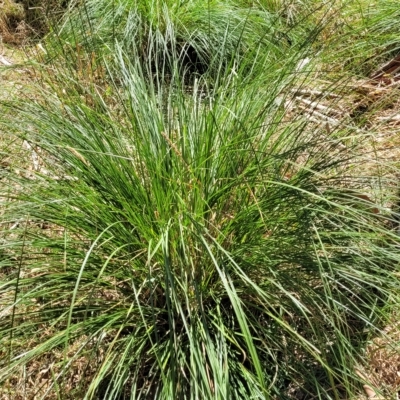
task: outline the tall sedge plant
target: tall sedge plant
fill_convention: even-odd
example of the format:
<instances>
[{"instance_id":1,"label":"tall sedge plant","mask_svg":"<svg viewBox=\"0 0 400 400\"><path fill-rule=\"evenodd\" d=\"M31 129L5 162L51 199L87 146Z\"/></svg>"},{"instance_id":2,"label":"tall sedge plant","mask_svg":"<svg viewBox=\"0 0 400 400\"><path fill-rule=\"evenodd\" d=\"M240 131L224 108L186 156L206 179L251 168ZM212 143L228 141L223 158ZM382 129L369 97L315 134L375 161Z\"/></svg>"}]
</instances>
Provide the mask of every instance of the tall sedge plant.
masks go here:
<instances>
[{"instance_id":1,"label":"tall sedge plant","mask_svg":"<svg viewBox=\"0 0 400 400\"><path fill-rule=\"evenodd\" d=\"M54 36L48 36L51 43L49 53L56 49L56 54L68 52L68 57L75 58L82 47L87 53L94 52L98 54L113 54L116 41L124 48L127 53L141 58L143 62L152 64L153 69L161 66L154 64L170 57L178 58L181 64L193 74L201 74L211 72L215 75L222 66L234 58L240 59L241 55L263 43L273 60L287 49L287 42L281 37L279 17L258 7L245 7L222 1L213 1L201 2L193 0L188 1L130 0L100 1L85 0L80 7L71 7L61 27L56 28Z\"/></svg>"},{"instance_id":2,"label":"tall sedge plant","mask_svg":"<svg viewBox=\"0 0 400 400\"><path fill-rule=\"evenodd\" d=\"M144 63L135 46L128 52L116 44L114 58L108 65L109 56L96 61L102 76L59 68L57 72L44 65L43 82L32 99L18 99L1 105L4 110L16 109L15 117L1 118L1 126L34 148L43 165L35 171L2 171L2 223L0 299L4 305L0 320L0 380L4 384L22 368L40 364L48 356L54 359L50 377L37 390L36 396L65 398L150 399L248 399L288 398L295 395L340 399L356 390L355 364L367 331L374 330L385 315L385 307L397 299L398 283L396 276L399 259L395 234L386 227L384 215L372 212L369 203L353 188L361 181L350 174L351 160L357 149L344 147L346 130L334 138L326 129L288 111L281 104L298 78L298 62L305 53L272 64L268 53L254 48L231 70L220 69L212 83L199 76L188 91L178 55L172 53L168 69L161 64ZM71 382L79 363L80 376L72 389Z\"/></svg>"}]
</instances>

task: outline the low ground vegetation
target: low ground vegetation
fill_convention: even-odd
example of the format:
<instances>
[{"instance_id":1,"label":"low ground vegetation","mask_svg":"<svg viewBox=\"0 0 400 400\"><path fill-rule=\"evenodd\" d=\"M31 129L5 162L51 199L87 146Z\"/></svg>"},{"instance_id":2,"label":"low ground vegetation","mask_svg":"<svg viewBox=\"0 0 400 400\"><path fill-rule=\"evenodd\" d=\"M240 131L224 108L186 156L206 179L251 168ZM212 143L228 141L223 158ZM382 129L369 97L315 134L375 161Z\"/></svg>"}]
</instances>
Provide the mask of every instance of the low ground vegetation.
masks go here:
<instances>
[{"instance_id":1,"label":"low ground vegetation","mask_svg":"<svg viewBox=\"0 0 400 400\"><path fill-rule=\"evenodd\" d=\"M27 398L60 399L356 399L364 394L395 398L398 382L394 371L397 307L399 302L398 199L398 57L400 50L395 2L288 2L102 1L71 2L62 19L49 20L52 31L30 48L30 61L22 68L32 78L18 94L1 99L2 166L1 170L0 315L0 395L7 399ZM391 350L392 369L383 365Z\"/></svg>"},{"instance_id":2,"label":"low ground vegetation","mask_svg":"<svg viewBox=\"0 0 400 400\"><path fill-rule=\"evenodd\" d=\"M27 43L31 40L40 38L51 29L51 24L58 20L69 5L69 1L59 0L2 0L0 3L0 36L3 43L14 44L20 44Z\"/></svg>"}]
</instances>

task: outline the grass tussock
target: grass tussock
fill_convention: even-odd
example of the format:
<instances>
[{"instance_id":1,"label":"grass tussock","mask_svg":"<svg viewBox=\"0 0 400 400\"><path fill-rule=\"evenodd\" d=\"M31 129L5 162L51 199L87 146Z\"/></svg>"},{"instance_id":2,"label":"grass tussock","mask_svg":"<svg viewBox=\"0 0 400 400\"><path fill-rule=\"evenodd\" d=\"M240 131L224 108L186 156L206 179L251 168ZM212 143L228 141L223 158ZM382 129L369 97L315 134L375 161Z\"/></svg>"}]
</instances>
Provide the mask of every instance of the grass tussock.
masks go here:
<instances>
[{"instance_id":1,"label":"grass tussock","mask_svg":"<svg viewBox=\"0 0 400 400\"><path fill-rule=\"evenodd\" d=\"M154 75L160 70L170 74L177 67L170 64L176 60L182 70L182 76L191 77L208 73L215 76L221 73L221 68L227 68L240 61L244 54L250 55L250 50L258 49L262 45L264 55L268 53L273 62L281 58L285 52L291 52L290 43L295 40L304 41L302 35L293 30L294 40L285 32L289 29L277 13L272 13L260 5L251 7L236 2L218 1L201 2L192 0L188 1L143 1L125 0L111 2L107 1L84 1L81 7L72 8L66 15L62 27L50 41L49 51L52 58L60 54L75 58L76 50L83 48L86 53L109 55L114 53L116 43L123 47L125 52L141 59L142 63L148 65Z\"/></svg>"},{"instance_id":2,"label":"grass tussock","mask_svg":"<svg viewBox=\"0 0 400 400\"><path fill-rule=\"evenodd\" d=\"M388 181L384 176L355 173L368 140L352 117L326 119L315 111L340 109L342 77L332 80L323 97L316 95L306 113L298 94L310 92L321 70L316 56L327 51L317 39L330 27L323 12L318 26L315 14L301 24L281 13L277 1L264 8L237 3L228 13L227 3L170 2L88 2L70 11L57 36L49 35L41 65L37 65L35 92L1 103L0 128L24 144L34 167L1 169L2 232L0 246L0 377L6 396L13 397L19 384L34 398L137 399L345 399L358 394L367 378L358 372L368 338L385 325L390 308L399 301L397 214L389 212L379 197ZM273 35L276 26L293 28L294 44L277 45ZM190 44L202 68L187 55ZM276 24L259 38L268 20Z\"/></svg>"}]
</instances>

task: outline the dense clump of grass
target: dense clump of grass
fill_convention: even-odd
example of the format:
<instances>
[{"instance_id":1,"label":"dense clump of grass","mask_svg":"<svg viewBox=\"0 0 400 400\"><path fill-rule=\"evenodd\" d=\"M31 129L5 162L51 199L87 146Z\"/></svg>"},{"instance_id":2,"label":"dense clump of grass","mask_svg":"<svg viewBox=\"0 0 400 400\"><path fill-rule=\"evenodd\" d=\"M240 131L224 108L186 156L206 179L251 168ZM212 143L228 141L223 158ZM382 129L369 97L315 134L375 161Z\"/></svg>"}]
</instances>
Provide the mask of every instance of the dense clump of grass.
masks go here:
<instances>
[{"instance_id":1,"label":"dense clump of grass","mask_svg":"<svg viewBox=\"0 0 400 400\"><path fill-rule=\"evenodd\" d=\"M189 89L181 56L164 43L164 54L169 54L168 64L154 62L154 48L163 49L156 30L148 36L149 48L126 46L123 40L113 45L113 54L97 55L81 50L89 66L76 68L76 59L42 67L42 82L33 96L1 104L7 118L0 118L1 127L28 144L43 165L35 169L2 170L2 223L0 299L5 306L0 318L0 382L5 382L19 370L40 362L49 354L58 354L50 376L38 391L43 398L134 399L281 399L296 396L338 399L355 394L358 379L355 369L363 342L385 317L386 308L397 300L399 283L396 277L399 259L395 233L388 229L385 215L374 210L357 189L374 183L366 177L352 176L351 167L358 148L346 146L355 133L348 127L333 132L282 106L290 99L291 89L306 79L298 66L313 50L304 46L302 52L273 59L263 43L242 50L239 62L233 64L231 56L221 60L221 54L231 46L229 39L221 41L220 52L209 54L208 65L219 65L211 82L207 76L191 75ZM79 382L72 391L68 381L77 360L84 364Z\"/></svg>"},{"instance_id":2,"label":"dense clump of grass","mask_svg":"<svg viewBox=\"0 0 400 400\"><path fill-rule=\"evenodd\" d=\"M140 57L144 63L152 64L153 71L165 63L164 68L172 58L179 59L182 69L189 70L191 74L218 73L219 69L238 59L250 49L257 48L261 43L272 59L282 55L289 47L279 16L257 7L242 6L225 1L216 1L200 2L195 0L185 1L162 1L156 0L148 1L134 0L100 1L85 0L80 7L73 7L66 15L64 24L53 39L52 48L57 42L64 52L69 52L69 57L74 57L77 48L84 47L87 52L93 51L97 54L112 54L116 41L129 54ZM57 54L61 51L57 46Z\"/></svg>"}]
</instances>

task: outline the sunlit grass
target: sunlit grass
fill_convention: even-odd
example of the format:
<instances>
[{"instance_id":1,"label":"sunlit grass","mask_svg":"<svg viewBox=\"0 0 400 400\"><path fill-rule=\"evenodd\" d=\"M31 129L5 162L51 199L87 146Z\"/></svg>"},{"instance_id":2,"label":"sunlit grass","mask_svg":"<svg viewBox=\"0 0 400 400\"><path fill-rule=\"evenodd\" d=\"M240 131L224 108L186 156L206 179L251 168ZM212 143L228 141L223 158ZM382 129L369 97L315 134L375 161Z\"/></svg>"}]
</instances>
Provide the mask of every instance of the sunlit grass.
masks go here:
<instances>
[{"instance_id":1,"label":"sunlit grass","mask_svg":"<svg viewBox=\"0 0 400 400\"><path fill-rule=\"evenodd\" d=\"M90 42L94 36L73 29L91 44L60 63L66 44L61 34L57 45L51 40L47 45L48 55L58 55L41 66L36 95L2 103L1 129L30 144L41 164L34 170L12 168L1 171L2 233L0 268L0 297L3 309L0 319L0 382L6 382L21 370L52 355L55 361L48 379L37 390L41 398L168 399L283 399L301 395L305 398L340 399L354 395L362 387L356 371L366 339L386 321L390 306L398 302L398 239L387 211L364 195L365 189L376 185L377 177L355 175L353 166L363 149L362 135L355 136L355 127L348 124L331 129L288 106L295 90L311 78L315 67L315 42L310 39L295 51L276 52L260 40L253 41L254 48L235 35L229 36L229 25L211 19L213 31L203 61L213 74L192 71L161 33L176 39L179 26L172 19L174 8L145 12L147 26L158 28L146 31L148 47L141 47L142 39L127 45L125 36L113 36L112 53ZM106 39L118 20L93 27ZM71 394L71 379L79 361L81 379ZM303 70L298 64L309 58L314 58ZM158 17L168 15L162 30ZM108 1L108 7L124 4ZM237 40L244 47L231 46Z\"/></svg>"}]
</instances>

